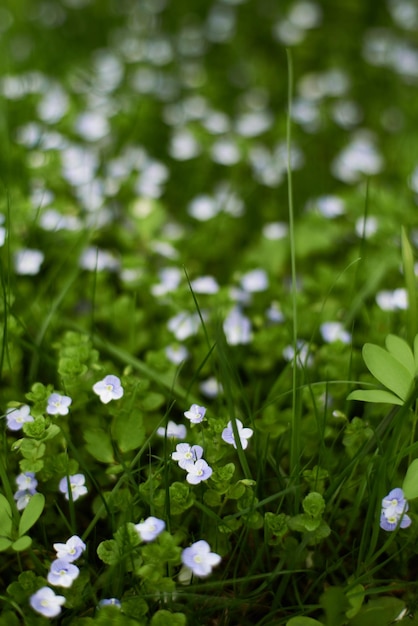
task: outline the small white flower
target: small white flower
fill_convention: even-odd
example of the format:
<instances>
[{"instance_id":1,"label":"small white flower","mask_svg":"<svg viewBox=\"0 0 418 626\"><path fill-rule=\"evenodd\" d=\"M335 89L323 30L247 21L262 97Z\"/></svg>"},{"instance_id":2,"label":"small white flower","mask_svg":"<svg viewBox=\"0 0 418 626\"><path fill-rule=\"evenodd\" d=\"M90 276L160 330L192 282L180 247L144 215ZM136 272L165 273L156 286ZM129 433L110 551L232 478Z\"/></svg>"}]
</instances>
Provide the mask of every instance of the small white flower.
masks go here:
<instances>
[{"instance_id":1,"label":"small white flower","mask_svg":"<svg viewBox=\"0 0 418 626\"><path fill-rule=\"evenodd\" d=\"M202 406L196 404L192 404L189 410L184 413L185 417L190 420L190 422L194 424L201 423L204 419L206 411L206 408Z\"/></svg>"},{"instance_id":2,"label":"small white flower","mask_svg":"<svg viewBox=\"0 0 418 626\"><path fill-rule=\"evenodd\" d=\"M93 385L93 391L99 396L102 403L106 404L115 399L119 399L124 395L124 391L119 378L113 375L107 375L103 380L99 381Z\"/></svg>"},{"instance_id":3,"label":"small white flower","mask_svg":"<svg viewBox=\"0 0 418 626\"><path fill-rule=\"evenodd\" d=\"M147 518L147 519L140 523L135 525L135 529L136 529L140 536L142 541L147 542L153 541L165 528L165 522L158 518L151 516Z\"/></svg>"},{"instance_id":4,"label":"small white flower","mask_svg":"<svg viewBox=\"0 0 418 626\"><path fill-rule=\"evenodd\" d=\"M217 566L221 561L221 557L219 554L212 552L208 543L203 540L201 540L194 543L189 547L183 550L181 557L183 564L189 568L196 577L205 577L211 574L213 567Z\"/></svg>"},{"instance_id":5,"label":"small white flower","mask_svg":"<svg viewBox=\"0 0 418 626\"><path fill-rule=\"evenodd\" d=\"M63 416L69 413L69 407L73 401L70 397L56 393L54 393L49 396L48 401L46 412L51 415L59 415Z\"/></svg>"},{"instance_id":6,"label":"small white flower","mask_svg":"<svg viewBox=\"0 0 418 626\"><path fill-rule=\"evenodd\" d=\"M253 430L247 427L243 427L242 422L238 419L235 420L242 448L246 449L248 445L248 440L253 434ZM221 437L225 442L234 446L234 448L237 448L234 432L232 427L232 423L233 422L229 421L227 427L223 431Z\"/></svg>"},{"instance_id":7,"label":"small white flower","mask_svg":"<svg viewBox=\"0 0 418 626\"><path fill-rule=\"evenodd\" d=\"M65 560L68 562L72 562L80 557L86 548L85 543L76 535L74 535L68 539L66 543L54 543L53 546L57 554L57 559Z\"/></svg>"},{"instance_id":8,"label":"small white flower","mask_svg":"<svg viewBox=\"0 0 418 626\"><path fill-rule=\"evenodd\" d=\"M72 500L75 501L81 496L86 494L88 491L85 485L85 478L83 474L76 474L71 476L62 478L59 484L59 489L61 493L63 493L66 499L69 500L69 488L70 486Z\"/></svg>"},{"instance_id":9,"label":"small white flower","mask_svg":"<svg viewBox=\"0 0 418 626\"><path fill-rule=\"evenodd\" d=\"M187 464L185 468L187 472L186 480L191 484L195 485L205 480L209 479L213 472L212 468L208 464L205 460L199 459L193 463Z\"/></svg>"},{"instance_id":10,"label":"small white flower","mask_svg":"<svg viewBox=\"0 0 418 626\"><path fill-rule=\"evenodd\" d=\"M167 427L159 427L157 430L157 435L161 437L165 437L175 439L186 439L187 430L185 426L181 424L177 424L170 420L167 425Z\"/></svg>"},{"instance_id":11,"label":"small white flower","mask_svg":"<svg viewBox=\"0 0 418 626\"><path fill-rule=\"evenodd\" d=\"M188 443L181 443L176 445L176 451L171 454L172 459L178 462L179 467L186 470L188 466L201 458L203 454L203 449L201 446L197 445L190 446Z\"/></svg>"},{"instance_id":12,"label":"small white flower","mask_svg":"<svg viewBox=\"0 0 418 626\"><path fill-rule=\"evenodd\" d=\"M52 618L58 616L61 612L61 607L67 599L63 596L56 595L53 590L48 587L43 587L31 596L29 601L32 608L45 617Z\"/></svg>"},{"instance_id":13,"label":"small white flower","mask_svg":"<svg viewBox=\"0 0 418 626\"><path fill-rule=\"evenodd\" d=\"M322 336L325 342L330 343L338 341L348 345L351 341L351 334L347 331L346 331L341 323L336 321L332 321L330 322L326 322L321 325L320 330Z\"/></svg>"},{"instance_id":14,"label":"small white flower","mask_svg":"<svg viewBox=\"0 0 418 626\"><path fill-rule=\"evenodd\" d=\"M72 583L79 576L79 568L65 559L57 559L51 563L51 564L47 579L50 584L67 588L71 587Z\"/></svg>"},{"instance_id":15,"label":"small white flower","mask_svg":"<svg viewBox=\"0 0 418 626\"><path fill-rule=\"evenodd\" d=\"M35 421L32 415L30 415L30 407L27 405L23 405L18 408L13 407L6 410L6 414L7 426L10 430L16 431L21 429L25 423L31 422Z\"/></svg>"},{"instance_id":16,"label":"small white flower","mask_svg":"<svg viewBox=\"0 0 418 626\"><path fill-rule=\"evenodd\" d=\"M251 327L251 321L243 314L239 308L233 308L223 323L223 328L228 344L231 345L247 344L251 342L252 338Z\"/></svg>"}]
</instances>

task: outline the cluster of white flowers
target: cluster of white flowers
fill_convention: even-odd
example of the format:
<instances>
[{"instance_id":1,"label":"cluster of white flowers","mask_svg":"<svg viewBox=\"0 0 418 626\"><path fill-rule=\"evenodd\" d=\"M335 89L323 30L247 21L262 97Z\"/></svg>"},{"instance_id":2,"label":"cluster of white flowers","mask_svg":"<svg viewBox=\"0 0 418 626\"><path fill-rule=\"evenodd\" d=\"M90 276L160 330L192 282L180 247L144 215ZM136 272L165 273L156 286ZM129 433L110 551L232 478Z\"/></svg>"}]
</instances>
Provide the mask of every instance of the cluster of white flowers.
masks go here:
<instances>
[{"instance_id":1,"label":"cluster of white flowers","mask_svg":"<svg viewBox=\"0 0 418 626\"><path fill-rule=\"evenodd\" d=\"M49 585L58 586L65 588L71 587L74 581L79 576L80 570L74 563L82 554L86 548L85 544L78 535L74 535L68 539L66 543L55 543L53 546L56 552L56 559L51 563L47 578ZM45 617L52 618L58 616L61 612L61 608L67 599L63 596L57 595L50 587L44 586L31 596L30 600L30 604L33 609Z\"/></svg>"}]
</instances>

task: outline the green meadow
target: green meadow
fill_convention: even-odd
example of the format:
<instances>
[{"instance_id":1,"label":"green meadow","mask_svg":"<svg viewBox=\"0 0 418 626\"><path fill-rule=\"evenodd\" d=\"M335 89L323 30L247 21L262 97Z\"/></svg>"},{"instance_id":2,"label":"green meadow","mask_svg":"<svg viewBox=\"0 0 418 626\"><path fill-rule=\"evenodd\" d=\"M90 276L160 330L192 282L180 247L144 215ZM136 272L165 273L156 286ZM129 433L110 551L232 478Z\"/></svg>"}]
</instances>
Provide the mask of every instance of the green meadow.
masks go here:
<instances>
[{"instance_id":1,"label":"green meadow","mask_svg":"<svg viewBox=\"0 0 418 626\"><path fill-rule=\"evenodd\" d=\"M5 0L0 13L0 626L380 626L418 624L417 548L418 528L418 311L417 307L418 245L418 6L414 0L194 0Z\"/></svg>"}]
</instances>

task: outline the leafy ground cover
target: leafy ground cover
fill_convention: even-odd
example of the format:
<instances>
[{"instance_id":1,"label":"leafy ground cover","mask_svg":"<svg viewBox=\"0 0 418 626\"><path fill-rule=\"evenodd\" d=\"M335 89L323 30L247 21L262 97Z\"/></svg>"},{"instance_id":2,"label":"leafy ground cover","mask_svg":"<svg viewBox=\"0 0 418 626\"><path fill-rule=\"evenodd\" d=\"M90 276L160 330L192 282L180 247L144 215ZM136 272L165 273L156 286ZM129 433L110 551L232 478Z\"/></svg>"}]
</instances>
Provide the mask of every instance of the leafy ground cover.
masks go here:
<instances>
[{"instance_id":1,"label":"leafy ground cover","mask_svg":"<svg viewBox=\"0 0 418 626\"><path fill-rule=\"evenodd\" d=\"M416 422L418 356L416 274L418 168L415 141L418 114L414 98L418 80L418 9L412 0L372 3L345 1L157 0L14 0L0 7L0 175L1 376L0 533L1 625L72 624L246 626L364 626L415 622L418 482Z\"/></svg>"}]
</instances>

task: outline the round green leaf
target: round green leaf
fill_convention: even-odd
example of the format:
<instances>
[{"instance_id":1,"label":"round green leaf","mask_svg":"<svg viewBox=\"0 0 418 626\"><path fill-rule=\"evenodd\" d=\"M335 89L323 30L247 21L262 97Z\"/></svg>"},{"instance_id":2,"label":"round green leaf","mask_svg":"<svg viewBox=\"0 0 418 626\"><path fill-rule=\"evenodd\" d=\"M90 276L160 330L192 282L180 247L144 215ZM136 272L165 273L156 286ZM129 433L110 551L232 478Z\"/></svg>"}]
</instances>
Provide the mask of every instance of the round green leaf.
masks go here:
<instances>
[{"instance_id":1,"label":"round green leaf","mask_svg":"<svg viewBox=\"0 0 418 626\"><path fill-rule=\"evenodd\" d=\"M16 541L12 543L12 549L18 552L23 551L27 549L31 546L32 542L32 538L29 535L25 535L20 537Z\"/></svg>"}]
</instances>

